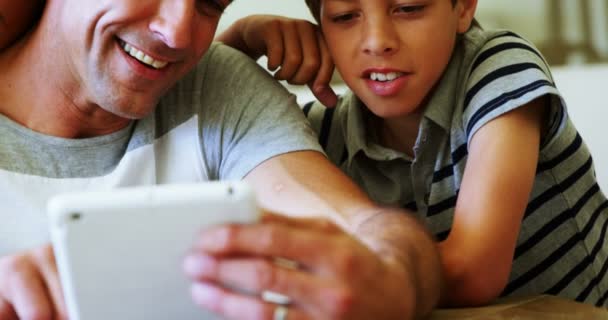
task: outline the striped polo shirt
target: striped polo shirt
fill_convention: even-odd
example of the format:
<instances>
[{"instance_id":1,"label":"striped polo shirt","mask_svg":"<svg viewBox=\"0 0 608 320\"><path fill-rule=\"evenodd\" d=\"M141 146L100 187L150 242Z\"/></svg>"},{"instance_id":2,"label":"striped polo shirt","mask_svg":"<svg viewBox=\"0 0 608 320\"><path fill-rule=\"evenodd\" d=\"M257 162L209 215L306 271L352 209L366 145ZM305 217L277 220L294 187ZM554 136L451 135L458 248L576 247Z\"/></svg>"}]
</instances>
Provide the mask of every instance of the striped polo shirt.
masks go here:
<instances>
[{"instance_id":1,"label":"striped polo shirt","mask_svg":"<svg viewBox=\"0 0 608 320\"><path fill-rule=\"evenodd\" d=\"M604 307L608 297L608 243L605 236L608 225L608 202L597 184L591 155L568 116L565 104L558 91L546 62L538 51L528 42L512 32L483 30L479 25L475 25L459 39L451 60L427 105L419 129L413 157L381 146L374 132L367 127L374 116L351 92L343 95L335 109L326 109L318 102L307 104L304 109L330 159L361 186L372 198L381 203L411 209L425 221L438 240L444 240L450 232L457 198L467 160L469 140L484 124L541 96L549 96L551 101L550 115L547 119L547 130L543 135L536 177L519 236L509 281L502 296L517 296L537 294L550 294Z\"/></svg>"}]
</instances>

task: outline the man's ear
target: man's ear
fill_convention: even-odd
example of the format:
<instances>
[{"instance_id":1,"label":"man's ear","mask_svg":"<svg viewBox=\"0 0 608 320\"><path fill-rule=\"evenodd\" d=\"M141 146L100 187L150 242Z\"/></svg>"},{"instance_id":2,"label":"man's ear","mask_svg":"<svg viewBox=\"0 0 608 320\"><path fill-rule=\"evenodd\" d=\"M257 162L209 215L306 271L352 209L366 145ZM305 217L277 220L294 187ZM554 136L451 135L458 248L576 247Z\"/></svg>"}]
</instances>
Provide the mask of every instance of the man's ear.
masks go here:
<instances>
[{"instance_id":1,"label":"man's ear","mask_svg":"<svg viewBox=\"0 0 608 320\"><path fill-rule=\"evenodd\" d=\"M457 0L455 11L456 10L458 14L458 33L465 33L469 29L474 18L478 2L478 0Z\"/></svg>"}]
</instances>

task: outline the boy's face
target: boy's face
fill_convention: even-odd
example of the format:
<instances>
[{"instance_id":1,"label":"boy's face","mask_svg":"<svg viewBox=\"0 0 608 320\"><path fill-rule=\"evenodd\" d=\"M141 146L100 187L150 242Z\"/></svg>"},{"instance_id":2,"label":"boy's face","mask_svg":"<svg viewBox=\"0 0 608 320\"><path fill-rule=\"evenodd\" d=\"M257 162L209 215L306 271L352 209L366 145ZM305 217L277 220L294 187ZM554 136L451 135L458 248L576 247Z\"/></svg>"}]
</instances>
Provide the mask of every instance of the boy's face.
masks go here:
<instances>
[{"instance_id":1,"label":"boy's face","mask_svg":"<svg viewBox=\"0 0 608 320\"><path fill-rule=\"evenodd\" d=\"M181 78L195 66L212 42L221 13L231 0L58 0L49 3L51 26L55 26L55 48L49 51L54 54L48 59L55 59L68 69L71 77L87 92L85 98L113 114L126 118L140 118L152 111L161 97Z\"/></svg>"},{"instance_id":2,"label":"boy's face","mask_svg":"<svg viewBox=\"0 0 608 320\"><path fill-rule=\"evenodd\" d=\"M321 8L321 24L323 33L337 68L346 83L361 100L377 115L383 118L394 118L406 116L419 108L438 81L450 60L458 33L464 33L469 27L473 17L477 0L459 0L454 6L451 0L323 0Z\"/></svg>"}]
</instances>

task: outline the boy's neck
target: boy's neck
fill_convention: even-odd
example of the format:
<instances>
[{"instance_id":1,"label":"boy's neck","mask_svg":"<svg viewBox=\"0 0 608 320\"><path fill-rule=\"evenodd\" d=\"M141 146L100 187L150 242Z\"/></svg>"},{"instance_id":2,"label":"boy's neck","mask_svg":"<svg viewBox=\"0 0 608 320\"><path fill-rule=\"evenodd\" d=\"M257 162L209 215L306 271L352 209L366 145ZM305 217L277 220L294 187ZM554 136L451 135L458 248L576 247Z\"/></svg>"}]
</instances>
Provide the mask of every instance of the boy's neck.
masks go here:
<instances>
[{"instance_id":1,"label":"boy's neck","mask_svg":"<svg viewBox=\"0 0 608 320\"><path fill-rule=\"evenodd\" d=\"M380 118L378 122L377 131L380 142L382 146L398 151L403 152L412 157L415 157L414 148L416 143L423 112L417 112L398 118Z\"/></svg>"}]
</instances>

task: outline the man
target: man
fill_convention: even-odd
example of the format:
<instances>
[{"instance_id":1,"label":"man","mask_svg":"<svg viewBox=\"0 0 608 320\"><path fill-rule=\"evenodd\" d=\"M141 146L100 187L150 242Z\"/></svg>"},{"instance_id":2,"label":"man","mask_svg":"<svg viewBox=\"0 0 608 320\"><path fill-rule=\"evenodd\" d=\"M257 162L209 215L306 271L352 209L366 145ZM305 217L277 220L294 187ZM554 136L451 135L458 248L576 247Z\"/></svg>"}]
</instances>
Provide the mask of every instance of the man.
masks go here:
<instances>
[{"instance_id":1,"label":"man","mask_svg":"<svg viewBox=\"0 0 608 320\"><path fill-rule=\"evenodd\" d=\"M64 304L46 229L43 206L51 195L72 190L113 188L123 186L243 178L255 187L261 204L265 209L301 217L327 217L342 227L320 220L287 218L268 214L262 223L249 226L221 226L203 231L184 263L184 271L193 279L192 296L195 302L229 319L408 319L428 314L439 298L439 260L432 240L411 216L397 210L378 208L325 158L291 96L242 55L219 45L211 45L220 15L230 1L150 0L48 0L39 25L0 55L0 183L0 320L65 318ZM290 306L277 306L259 297L265 289L281 293L291 298ZM299 267L292 270L270 262L274 256L295 260Z\"/></svg>"}]
</instances>

